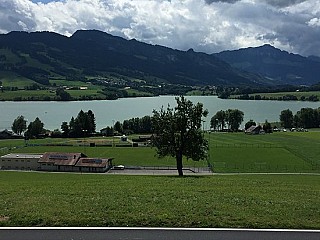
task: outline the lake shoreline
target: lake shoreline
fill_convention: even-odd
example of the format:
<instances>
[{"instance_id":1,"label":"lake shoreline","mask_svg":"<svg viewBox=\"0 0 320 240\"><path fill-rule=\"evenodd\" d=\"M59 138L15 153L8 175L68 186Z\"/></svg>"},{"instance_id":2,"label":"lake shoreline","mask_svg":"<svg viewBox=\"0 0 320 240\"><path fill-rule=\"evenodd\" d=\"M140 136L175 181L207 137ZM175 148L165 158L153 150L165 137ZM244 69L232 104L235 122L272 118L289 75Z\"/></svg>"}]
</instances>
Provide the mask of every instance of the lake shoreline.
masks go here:
<instances>
[{"instance_id":1,"label":"lake shoreline","mask_svg":"<svg viewBox=\"0 0 320 240\"><path fill-rule=\"evenodd\" d=\"M34 120L37 116L45 124L44 128L52 130L60 129L61 123L65 121L69 122L72 117L76 117L80 110L87 111L92 110L96 117L97 131L108 126L112 126L113 122L120 121L137 117L142 117L147 115L151 115L154 109L158 110L162 107L166 108L169 104L171 108L176 105L175 96L171 95L162 95L155 97L122 98L115 100L70 101L23 101L19 102L15 101L0 101L0 129L10 129L13 121L17 116L21 115L25 117L29 122ZM209 130L210 119L217 111L231 109L238 109L244 112L244 122L248 121L252 118L255 122L264 123L266 119L270 122L275 122L279 121L279 116L282 110L289 109L294 112L306 107L315 108L320 107L319 102L283 101L272 101L244 100L240 101L233 99L221 99L216 96L185 96L195 103L199 102L203 103L204 108L208 109L209 113L208 117L204 119L205 123L205 128Z\"/></svg>"}]
</instances>

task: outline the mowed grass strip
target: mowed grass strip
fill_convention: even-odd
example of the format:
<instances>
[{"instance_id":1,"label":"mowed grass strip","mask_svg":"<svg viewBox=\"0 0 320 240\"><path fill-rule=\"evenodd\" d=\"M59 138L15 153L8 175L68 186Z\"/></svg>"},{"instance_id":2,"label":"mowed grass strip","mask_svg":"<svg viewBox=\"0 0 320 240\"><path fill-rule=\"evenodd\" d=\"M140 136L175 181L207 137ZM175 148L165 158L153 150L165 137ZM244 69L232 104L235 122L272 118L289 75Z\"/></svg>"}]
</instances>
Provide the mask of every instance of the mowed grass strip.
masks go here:
<instances>
[{"instance_id":1,"label":"mowed grass strip","mask_svg":"<svg viewBox=\"0 0 320 240\"><path fill-rule=\"evenodd\" d=\"M210 143L210 156L209 160L216 172L320 172L320 132L290 132L282 133L276 133L261 135L248 135L241 133L212 133L206 135Z\"/></svg>"},{"instance_id":2,"label":"mowed grass strip","mask_svg":"<svg viewBox=\"0 0 320 240\"><path fill-rule=\"evenodd\" d=\"M187 177L182 178L171 176L121 176L102 174L84 174L0 172L0 226L124 226L147 227L221 227L244 228L280 228L303 229L320 229L320 176L290 175L246 175L224 176Z\"/></svg>"},{"instance_id":3,"label":"mowed grass strip","mask_svg":"<svg viewBox=\"0 0 320 240\"><path fill-rule=\"evenodd\" d=\"M292 154L287 150L283 148L258 148L260 149L246 147L240 148L232 148L227 147L216 149L215 154L211 160L213 164L213 170L216 172L270 172L276 173L283 172L310 172L313 170L312 165L304 161L300 158Z\"/></svg>"}]
</instances>

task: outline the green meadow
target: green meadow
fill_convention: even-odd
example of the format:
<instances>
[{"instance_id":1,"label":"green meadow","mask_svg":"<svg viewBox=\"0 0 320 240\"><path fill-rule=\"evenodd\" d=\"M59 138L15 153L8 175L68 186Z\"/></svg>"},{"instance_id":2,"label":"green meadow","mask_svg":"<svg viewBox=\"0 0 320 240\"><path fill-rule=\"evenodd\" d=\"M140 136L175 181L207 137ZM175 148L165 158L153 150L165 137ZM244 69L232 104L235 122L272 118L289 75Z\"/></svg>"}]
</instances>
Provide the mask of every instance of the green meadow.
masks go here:
<instances>
[{"instance_id":1,"label":"green meadow","mask_svg":"<svg viewBox=\"0 0 320 240\"><path fill-rule=\"evenodd\" d=\"M196 162L184 158L184 167L206 167L210 166L215 173L221 173L320 173L320 131L313 132L285 132L261 135L246 135L242 133L216 133L206 134L210 147L208 157L205 161ZM41 153L49 151L68 152L84 152L88 157L114 158L114 164L118 165L137 166L175 166L175 159L171 156L160 160L156 155L156 149L148 147L129 147L132 145L122 143L118 138L88 138L84 139L49 139L29 140L26 148L24 140L20 140L0 141L0 155L10 151L22 153ZM95 143L97 147L90 147L90 143Z\"/></svg>"},{"instance_id":2,"label":"green meadow","mask_svg":"<svg viewBox=\"0 0 320 240\"><path fill-rule=\"evenodd\" d=\"M42 101L47 98L54 99L56 98L56 93L55 91L47 90L19 90L15 91L8 91L0 92L0 100L7 101L25 101L27 100ZM105 99L104 95L100 93L98 89L88 89L86 90L67 90L71 97L75 99L81 99L81 97L85 97L87 96L93 98Z\"/></svg>"},{"instance_id":3,"label":"green meadow","mask_svg":"<svg viewBox=\"0 0 320 240\"><path fill-rule=\"evenodd\" d=\"M242 133L233 134L225 133L212 133L208 136L210 143L210 162L213 166L215 172L320 172L320 132L283 132L263 135L246 135Z\"/></svg>"},{"instance_id":4,"label":"green meadow","mask_svg":"<svg viewBox=\"0 0 320 240\"><path fill-rule=\"evenodd\" d=\"M210 144L210 153L207 161L195 162L185 159L184 166L206 167L210 163L217 174L208 176L139 176L104 174L56 173L5 171L0 171L0 226L124 226L147 227L203 227L260 228L320 229L320 177L319 172L320 132L292 133L287 132L264 135L253 135L222 133L205 134ZM26 148L24 140L0 140L1 156L8 152L23 153L41 153L48 151L83 152L91 157L114 157L115 164L146 166L176 166L173 158L158 159L155 155L155 149L148 147L118 147L122 143L116 138L87 138L85 139L47 139L29 140ZM92 142L97 143L97 147L89 147Z\"/></svg>"},{"instance_id":5,"label":"green meadow","mask_svg":"<svg viewBox=\"0 0 320 240\"><path fill-rule=\"evenodd\" d=\"M276 99L280 97L286 96L287 95L291 95L295 96L299 99L303 96L307 98L307 97L314 96L320 97L320 93L319 91L315 91L303 92L298 91L296 92L288 92L270 93L259 93L260 96L261 94L261 97L272 98ZM258 95L258 94L250 94L250 96L253 95L251 96Z\"/></svg>"},{"instance_id":6,"label":"green meadow","mask_svg":"<svg viewBox=\"0 0 320 240\"><path fill-rule=\"evenodd\" d=\"M280 228L303 229L320 229L320 185L319 176L295 175L225 175L181 177L173 176L134 176L99 174L84 174L8 172L2 171L0 175L0 226L93 226L156 227L221 227L244 228Z\"/></svg>"},{"instance_id":7,"label":"green meadow","mask_svg":"<svg viewBox=\"0 0 320 240\"><path fill-rule=\"evenodd\" d=\"M307 99L311 96L316 96L319 100L320 96L320 91L310 91L306 92L300 91L297 91L293 92L285 92L267 93L257 93L249 94L249 97L254 97L258 95L263 99L275 99L273 100L281 99L286 96L294 96L298 99L297 100L303 101ZM238 98L241 96L239 95L231 95L230 98Z\"/></svg>"}]
</instances>

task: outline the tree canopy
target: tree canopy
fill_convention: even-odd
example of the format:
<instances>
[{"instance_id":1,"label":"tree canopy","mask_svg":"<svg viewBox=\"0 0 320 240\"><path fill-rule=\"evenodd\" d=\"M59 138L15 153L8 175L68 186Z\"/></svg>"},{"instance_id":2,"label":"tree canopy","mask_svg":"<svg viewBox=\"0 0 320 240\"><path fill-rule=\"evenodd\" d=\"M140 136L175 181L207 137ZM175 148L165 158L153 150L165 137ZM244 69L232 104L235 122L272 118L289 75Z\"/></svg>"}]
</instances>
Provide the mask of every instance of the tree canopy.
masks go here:
<instances>
[{"instance_id":1,"label":"tree canopy","mask_svg":"<svg viewBox=\"0 0 320 240\"><path fill-rule=\"evenodd\" d=\"M27 122L24 117L24 116L21 115L17 117L14 121L12 125L12 131L17 134L21 135L27 128L26 122Z\"/></svg>"},{"instance_id":2,"label":"tree canopy","mask_svg":"<svg viewBox=\"0 0 320 240\"><path fill-rule=\"evenodd\" d=\"M293 121L294 117L292 111L288 109L286 110L281 111L280 118L281 126L285 128L291 128L293 125Z\"/></svg>"},{"instance_id":3,"label":"tree canopy","mask_svg":"<svg viewBox=\"0 0 320 240\"><path fill-rule=\"evenodd\" d=\"M90 110L87 112L82 111L81 109L76 118L72 117L69 123L69 126L67 122L62 122L61 127L62 133L63 131L63 136L68 137L78 137L89 136L94 133L95 133L96 129L95 117L94 113Z\"/></svg>"},{"instance_id":4,"label":"tree canopy","mask_svg":"<svg viewBox=\"0 0 320 240\"><path fill-rule=\"evenodd\" d=\"M45 132L44 125L42 121L37 117L36 118L33 122L30 122L29 124L26 133L26 137L31 138L37 138L42 134Z\"/></svg>"},{"instance_id":5,"label":"tree canopy","mask_svg":"<svg viewBox=\"0 0 320 240\"><path fill-rule=\"evenodd\" d=\"M218 130L223 131L226 125L228 126L228 130L233 131L238 131L238 130L240 126L243 121L244 113L241 111L237 109L229 109L226 111L220 110L212 117L210 122L211 126L214 130Z\"/></svg>"},{"instance_id":6,"label":"tree canopy","mask_svg":"<svg viewBox=\"0 0 320 240\"><path fill-rule=\"evenodd\" d=\"M208 111L203 109L203 104L199 103L195 104L181 96L176 98L177 106L173 109L168 106L166 110L162 107L160 111L154 110L152 118L153 138L152 145L157 148L157 153L159 157L171 156L176 158L177 169L179 176L183 176L183 156L190 158L195 161L206 159L208 148L208 143L203 134L201 129L202 123L202 117L207 117Z\"/></svg>"},{"instance_id":7,"label":"tree canopy","mask_svg":"<svg viewBox=\"0 0 320 240\"><path fill-rule=\"evenodd\" d=\"M316 109L308 108L301 108L294 116L292 112L292 111L288 109L286 110L281 111L280 117L281 125L285 128L290 128L294 127L301 128L316 128L320 127L320 108Z\"/></svg>"}]
</instances>

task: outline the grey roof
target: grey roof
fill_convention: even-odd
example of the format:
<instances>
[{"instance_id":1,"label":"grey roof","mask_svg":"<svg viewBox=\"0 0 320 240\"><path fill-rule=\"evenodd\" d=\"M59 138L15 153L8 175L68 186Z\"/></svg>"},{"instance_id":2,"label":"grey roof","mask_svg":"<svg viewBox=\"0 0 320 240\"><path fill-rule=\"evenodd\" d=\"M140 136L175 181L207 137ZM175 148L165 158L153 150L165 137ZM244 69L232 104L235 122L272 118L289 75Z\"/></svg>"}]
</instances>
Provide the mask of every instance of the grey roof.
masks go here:
<instances>
[{"instance_id":1,"label":"grey roof","mask_svg":"<svg viewBox=\"0 0 320 240\"><path fill-rule=\"evenodd\" d=\"M31 158L40 159L42 156L42 154L32 154L16 153L12 153L8 154L0 157L3 158L19 159Z\"/></svg>"}]
</instances>

